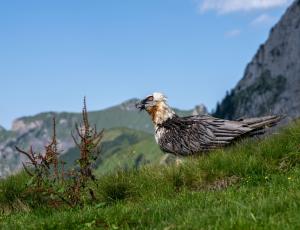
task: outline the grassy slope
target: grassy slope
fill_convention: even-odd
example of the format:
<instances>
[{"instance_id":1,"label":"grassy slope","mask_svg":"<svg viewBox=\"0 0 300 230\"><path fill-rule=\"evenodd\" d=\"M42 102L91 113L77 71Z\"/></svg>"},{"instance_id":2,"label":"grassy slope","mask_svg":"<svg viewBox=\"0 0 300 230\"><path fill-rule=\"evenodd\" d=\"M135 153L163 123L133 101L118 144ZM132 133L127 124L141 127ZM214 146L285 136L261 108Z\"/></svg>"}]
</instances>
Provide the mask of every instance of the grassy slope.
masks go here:
<instances>
[{"instance_id":1,"label":"grassy slope","mask_svg":"<svg viewBox=\"0 0 300 230\"><path fill-rule=\"evenodd\" d=\"M5 229L27 228L64 229L69 228L80 229L98 228L123 229L264 229L300 229L300 122L281 132L265 140L246 140L228 149L216 151L207 156L188 159L179 166L155 166L145 167L138 171L121 172L99 178L98 192L99 202L95 205L88 205L82 209L64 209L56 210L36 205L30 206L28 201L19 195L24 183L23 175L18 175L0 183L0 205L5 213L0 216L0 228Z\"/></svg>"}]
</instances>

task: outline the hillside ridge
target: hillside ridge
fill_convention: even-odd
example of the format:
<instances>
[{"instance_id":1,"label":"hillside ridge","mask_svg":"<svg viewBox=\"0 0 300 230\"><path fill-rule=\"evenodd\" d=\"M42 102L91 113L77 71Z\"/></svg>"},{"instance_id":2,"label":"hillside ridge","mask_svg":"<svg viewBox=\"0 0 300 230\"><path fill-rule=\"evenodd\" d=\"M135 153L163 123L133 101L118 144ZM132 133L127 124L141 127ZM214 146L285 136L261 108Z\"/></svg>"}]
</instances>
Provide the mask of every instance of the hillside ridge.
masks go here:
<instances>
[{"instance_id":1,"label":"hillside ridge","mask_svg":"<svg viewBox=\"0 0 300 230\"><path fill-rule=\"evenodd\" d=\"M289 7L276 25L271 30L267 41L261 45L251 61L247 66L243 77L238 83L235 88L228 92L224 99L218 104L214 115L220 117L230 119L237 119L243 117L247 117L260 116L270 114L285 114L292 118L296 118L300 116L300 28L300 1L297 0Z\"/></svg>"}]
</instances>

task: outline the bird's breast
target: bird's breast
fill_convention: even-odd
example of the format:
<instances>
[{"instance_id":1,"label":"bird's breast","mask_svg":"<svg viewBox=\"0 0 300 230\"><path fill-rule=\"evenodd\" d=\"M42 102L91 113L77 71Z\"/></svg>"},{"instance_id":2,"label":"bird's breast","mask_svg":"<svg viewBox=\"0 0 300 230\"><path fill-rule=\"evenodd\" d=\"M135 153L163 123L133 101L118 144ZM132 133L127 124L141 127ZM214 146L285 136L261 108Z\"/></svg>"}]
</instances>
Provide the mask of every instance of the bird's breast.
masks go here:
<instances>
[{"instance_id":1,"label":"bird's breast","mask_svg":"<svg viewBox=\"0 0 300 230\"><path fill-rule=\"evenodd\" d=\"M165 128L159 127L155 129L155 139L158 144L159 144L159 140L162 138L166 131Z\"/></svg>"}]
</instances>

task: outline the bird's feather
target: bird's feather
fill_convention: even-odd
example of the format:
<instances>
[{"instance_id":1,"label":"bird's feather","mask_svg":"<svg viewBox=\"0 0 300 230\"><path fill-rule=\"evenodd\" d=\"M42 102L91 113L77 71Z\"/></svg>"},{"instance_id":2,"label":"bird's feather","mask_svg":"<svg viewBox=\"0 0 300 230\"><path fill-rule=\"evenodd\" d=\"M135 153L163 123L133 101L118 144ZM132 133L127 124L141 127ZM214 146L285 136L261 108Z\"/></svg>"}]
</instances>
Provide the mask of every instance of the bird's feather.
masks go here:
<instances>
[{"instance_id":1,"label":"bird's feather","mask_svg":"<svg viewBox=\"0 0 300 230\"><path fill-rule=\"evenodd\" d=\"M269 116L258 118L244 119L236 121L232 121L215 118L207 115L183 117L174 116L158 126L156 132L160 132L159 138L157 139L158 143L163 151L180 155L189 155L208 151L214 149L226 146L235 141L236 139L247 136L260 135L264 133L266 127L270 127L275 125L281 120L281 116Z\"/></svg>"}]
</instances>

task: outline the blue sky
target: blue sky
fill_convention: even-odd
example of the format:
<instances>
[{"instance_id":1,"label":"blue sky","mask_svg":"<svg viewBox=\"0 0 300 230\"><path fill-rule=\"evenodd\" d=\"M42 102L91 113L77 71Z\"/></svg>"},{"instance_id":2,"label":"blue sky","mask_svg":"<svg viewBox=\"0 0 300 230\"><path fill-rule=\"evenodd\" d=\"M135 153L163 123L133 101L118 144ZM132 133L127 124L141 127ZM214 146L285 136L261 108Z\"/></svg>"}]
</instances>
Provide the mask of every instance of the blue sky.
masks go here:
<instances>
[{"instance_id":1,"label":"blue sky","mask_svg":"<svg viewBox=\"0 0 300 230\"><path fill-rule=\"evenodd\" d=\"M289 0L136 0L61 0L41 1L6 0L0 2L0 125L10 129L12 120L20 116L31 115L44 111L80 111L84 94L88 99L89 110L99 110L119 103L133 97L142 97L154 91L163 91L169 98L169 104L184 109L192 108L195 104L204 103L211 109L221 100L227 90L231 89L242 76L246 65L255 53L259 45L265 41L271 27L278 21L290 2Z\"/></svg>"}]
</instances>

